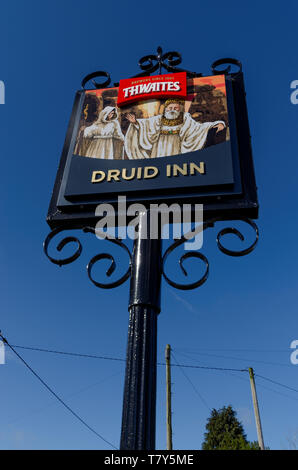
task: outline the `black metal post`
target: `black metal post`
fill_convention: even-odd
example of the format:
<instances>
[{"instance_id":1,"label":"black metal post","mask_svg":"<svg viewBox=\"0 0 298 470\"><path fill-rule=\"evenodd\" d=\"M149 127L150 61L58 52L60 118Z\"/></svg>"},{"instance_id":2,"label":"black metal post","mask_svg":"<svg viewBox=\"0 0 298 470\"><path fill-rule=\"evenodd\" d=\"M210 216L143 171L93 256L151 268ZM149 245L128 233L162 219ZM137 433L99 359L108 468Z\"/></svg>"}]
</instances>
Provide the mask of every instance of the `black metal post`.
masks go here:
<instances>
[{"instance_id":1,"label":"black metal post","mask_svg":"<svg viewBox=\"0 0 298 470\"><path fill-rule=\"evenodd\" d=\"M140 222L138 236L134 243L131 270L129 310L129 324L123 406L122 424L120 450L155 450L156 394L156 364L157 342L157 316L160 311L161 257L161 239L150 239L150 211L140 214ZM142 238L147 230L148 237Z\"/></svg>"}]
</instances>

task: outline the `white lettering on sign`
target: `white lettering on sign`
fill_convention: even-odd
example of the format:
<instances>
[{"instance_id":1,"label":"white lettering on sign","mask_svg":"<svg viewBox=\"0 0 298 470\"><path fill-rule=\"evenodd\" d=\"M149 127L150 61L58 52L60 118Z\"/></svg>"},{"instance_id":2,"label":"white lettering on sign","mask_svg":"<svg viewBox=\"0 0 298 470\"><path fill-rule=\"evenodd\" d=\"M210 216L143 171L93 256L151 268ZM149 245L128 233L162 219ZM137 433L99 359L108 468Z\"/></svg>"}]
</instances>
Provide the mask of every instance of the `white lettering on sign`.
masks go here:
<instances>
[{"instance_id":1,"label":"white lettering on sign","mask_svg":"<svg viewBox=\"0 0 298 470\"><path fill-rule=\"evenodd\" d=\"M140 95L145 93L160 92L176 91L180 91L181 89L180 83L178 81L174 82L168 81L166 82L158 82L147 84L142 84L125 88L123 90L125 98L132 96Z\"/></svg>"}]
</instances>

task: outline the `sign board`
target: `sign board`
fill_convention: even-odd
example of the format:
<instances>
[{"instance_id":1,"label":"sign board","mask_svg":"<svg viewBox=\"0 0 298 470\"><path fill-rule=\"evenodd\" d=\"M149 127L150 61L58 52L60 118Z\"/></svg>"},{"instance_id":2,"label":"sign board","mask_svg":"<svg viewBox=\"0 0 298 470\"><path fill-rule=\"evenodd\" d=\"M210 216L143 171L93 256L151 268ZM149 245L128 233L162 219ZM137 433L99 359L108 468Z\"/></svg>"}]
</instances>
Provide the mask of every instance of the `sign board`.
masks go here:
<instances>
[{"instance_id":1,"label":"sign board","mask_svg":"<svg viewBox=\"0 0 298 470\"><path fill-rule=\"evenodd\" d=\"M251 150L249 129L242 72L235 74L221 74L187 79L185 71L160 75L121 80L119 86L101 89L94 89L77 91L47 219L51 228L83 226L95 220L95 207L101 203L116 204L119 195L126 196L128 202L140 202L145 205L158 202L198 203L204 204L204 218L211 216L224 219L235 219L244 217L257 218L258 206Z\"/></svg>"}]
</instances>

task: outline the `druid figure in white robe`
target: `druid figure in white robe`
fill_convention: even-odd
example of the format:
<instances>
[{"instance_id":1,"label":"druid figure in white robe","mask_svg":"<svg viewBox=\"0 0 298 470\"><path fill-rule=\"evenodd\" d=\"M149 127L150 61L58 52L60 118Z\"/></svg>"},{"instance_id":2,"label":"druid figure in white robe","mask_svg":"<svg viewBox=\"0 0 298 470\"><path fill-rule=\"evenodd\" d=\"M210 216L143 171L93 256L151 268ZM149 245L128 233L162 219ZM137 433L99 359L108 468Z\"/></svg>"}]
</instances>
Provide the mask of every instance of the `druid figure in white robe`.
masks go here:
<instances>
[{"instance_id":1,"label":"druid figure in white robe","mask_svg":"<svg viewBox=\"0 0 298 470\"><path fill-rule=\"evenodd\" d=\"M125 150L129 159L135 159L152 158L176 155L194 151L202 149L207 139L208 131L212 128L216 128L217 133L226 127L223 121L206 122L204 123L196 122L189 113L183 111L183 102L174 99L170 99L165 102L164 113L153 117L142 119L137 119L134 114L129 113L125 116L129 120L130 124L125 137Z\"/></svg>"},{"instance_id":2,"label":"druid figure in white robe","mask_svg":"<svg viewBox=\"0 0 298 470\"><path fill-rule=\"evenodd\" d=\"M118 120L118 113L116 107L106 106L100 113L97 120L90 126L85 128L84 133L84 137L88 143L87 149L85 153L86 157L100 158L105 159L123 159L123 152L124 136L121 130L120 124Z\"/></svg>"}]
</instances>

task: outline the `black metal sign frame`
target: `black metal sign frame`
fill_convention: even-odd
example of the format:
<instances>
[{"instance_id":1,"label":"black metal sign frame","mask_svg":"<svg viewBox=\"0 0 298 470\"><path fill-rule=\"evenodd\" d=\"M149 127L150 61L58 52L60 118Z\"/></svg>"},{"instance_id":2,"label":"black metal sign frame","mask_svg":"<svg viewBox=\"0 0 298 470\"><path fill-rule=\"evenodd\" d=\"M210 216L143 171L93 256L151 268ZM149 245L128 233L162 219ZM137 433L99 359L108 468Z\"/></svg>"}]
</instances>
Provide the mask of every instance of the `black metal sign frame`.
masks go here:
<instances>
[{"instance_id":1,"label":"black metal sign frame","mask_svg":"<svg viewBox=\"0 0 298 470\"><path fill-rule=\"evenodd\" d=\"M201 188L187 188L183 187L172 189L166 188L153 191L133 191L121 193L126 195L128 203L138 202L149 208L151 203L165 203L180 202L186 204L204 203L204 219L216 216L217 220L232 220L246 218L258 218L258 205L257 192L254 171L243 75L241 63L234 59L222 59L215 62L212 66L213 74L224 74L226 83L228 110L235 182L225 187L210 186L202 192ZM72 152L84 101L85 93L84 89L76 93L76 94L56 179L47 218L47 221L51 228L77 228L95 224L95 207L101 203L112 203L117 214L117 202L118 192L106 194L89 195L79 198L65 198L67 179L71 159L80 157L73 157ZM167 70L181 71L172 64L179 63L171 58L166 57L171 66L165 67L165 59L160 56L148 56L140 60L140 66L145 71L137 76L148 75L157 69L157 65L151 64L154 57L160 69L164 66ZM91 79L95 88L106 88L110 81L109 75L104 72L96 72L87 76L82 83L83 87ZM221 66L228 63L236 65L239 70L235 73L231 73L231 64L225 70L217 70ZM103 76L107 79L100 85L92 79L98 76ZM203 76L192 72L187 72L188 77ZM216 153L218 144L207 149ZM149 62L150 67L144 67L145 61ZM132 165L131 161L126 160L127 165ZM206 150L201 150L197 152L206 152ZM153 159L160 161L164 159Z\"/></svg>"}]
</instances>

